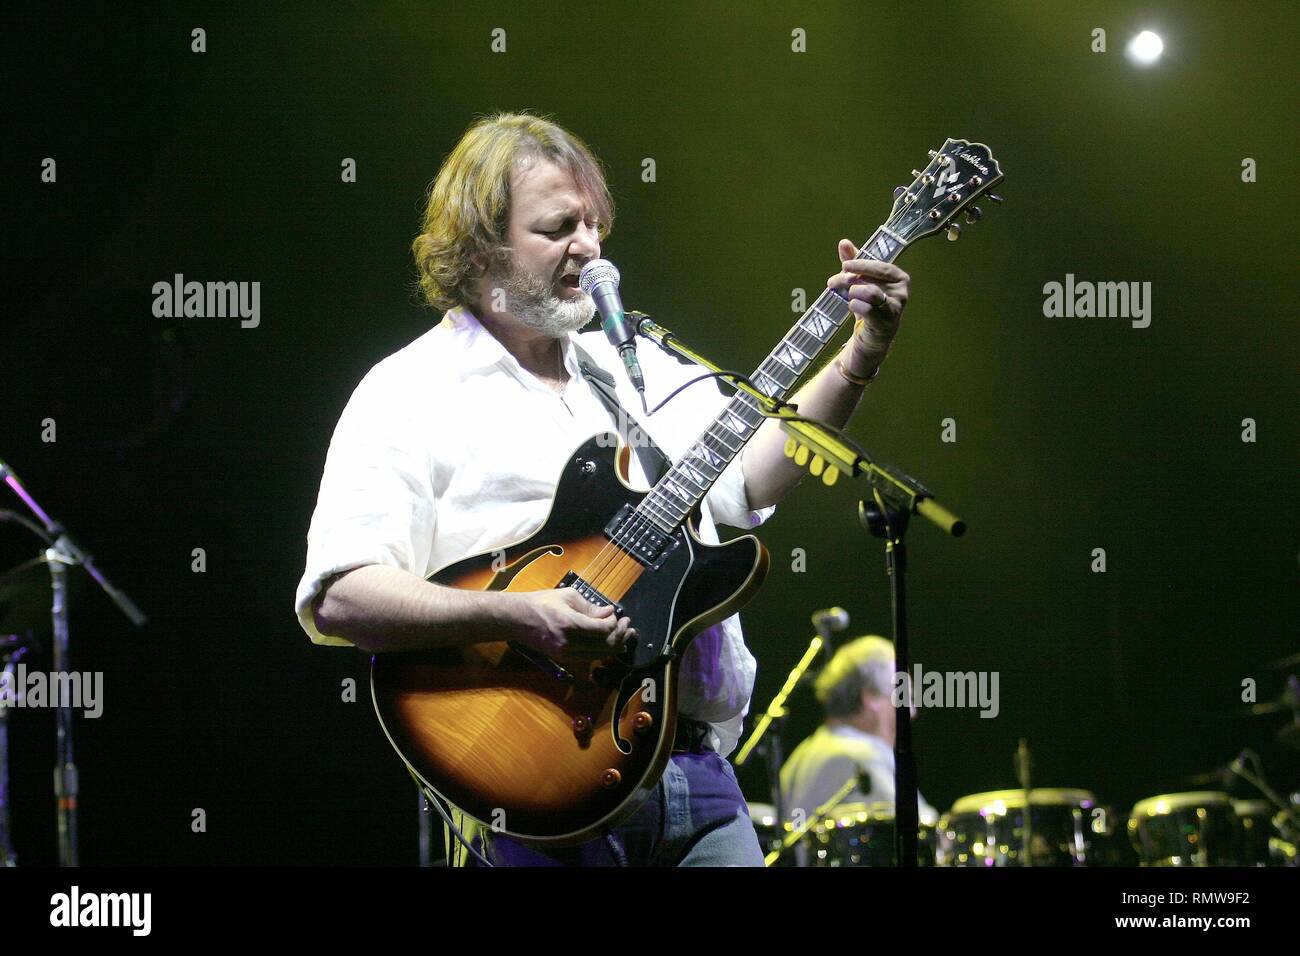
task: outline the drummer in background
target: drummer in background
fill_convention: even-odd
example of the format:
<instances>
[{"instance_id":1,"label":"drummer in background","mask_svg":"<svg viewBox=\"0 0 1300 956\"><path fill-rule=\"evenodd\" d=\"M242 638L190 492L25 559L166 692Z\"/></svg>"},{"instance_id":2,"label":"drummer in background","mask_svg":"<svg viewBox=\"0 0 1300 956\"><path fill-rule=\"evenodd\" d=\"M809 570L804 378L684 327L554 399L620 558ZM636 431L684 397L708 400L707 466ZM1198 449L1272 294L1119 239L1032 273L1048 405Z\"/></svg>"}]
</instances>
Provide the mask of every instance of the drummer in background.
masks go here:
<instances>
[{"instance_id":1,"label":"drummer in background","mask_svg":"<svg viewBox=\"0 0 1300 956\"><path fill-rule=\"evenodd\" d=\"M896 715L892 700L895 670L894 644L883 637L871 635L857 638L841 647L816 679L813 687L826 715L824 723L793 751L779 774L786 817L809 817L850 779L861 771L870 777L870 792L855 789L839 803L895 803L895 769L894 752ZM923 798L918 801L922 816L936 814Z\"/></svg>"}]
</instances>

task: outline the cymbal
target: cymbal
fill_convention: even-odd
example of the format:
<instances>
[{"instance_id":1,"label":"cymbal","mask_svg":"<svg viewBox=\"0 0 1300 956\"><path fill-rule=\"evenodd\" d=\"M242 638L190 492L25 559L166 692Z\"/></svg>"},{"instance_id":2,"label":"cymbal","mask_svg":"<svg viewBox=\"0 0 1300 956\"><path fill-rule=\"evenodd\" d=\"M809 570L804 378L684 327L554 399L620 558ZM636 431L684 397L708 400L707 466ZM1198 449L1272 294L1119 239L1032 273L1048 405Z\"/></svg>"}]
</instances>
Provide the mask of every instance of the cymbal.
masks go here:
<instances>
[{"instance_id":1,"label":"cymbal","mask_svg":"<svg viewBox=\"0 0 1300 956\"><path fill-rule=\"evenodd\" d=\"M22 563L0 574L0 634L18 633L35 629L45 629L50 625L52 600L50 574L45 558L41 556ZM69 574L67 595L69 607L82 589L81 575Z\"/></svg>"}]
</instances>

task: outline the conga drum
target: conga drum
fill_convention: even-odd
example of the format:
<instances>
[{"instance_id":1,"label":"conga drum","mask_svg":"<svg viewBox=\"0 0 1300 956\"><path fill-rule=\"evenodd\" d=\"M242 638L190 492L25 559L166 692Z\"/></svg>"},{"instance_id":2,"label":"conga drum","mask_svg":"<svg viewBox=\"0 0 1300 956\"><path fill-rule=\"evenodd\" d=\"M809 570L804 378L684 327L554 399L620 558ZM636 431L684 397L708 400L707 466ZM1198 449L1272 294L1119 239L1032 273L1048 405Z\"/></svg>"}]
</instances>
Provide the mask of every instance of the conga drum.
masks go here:
<instances>
[{"instance_id":1,"label":"conga drum","mask_svg":"<svg viewBox=\"0 0 1300 956\"><path fill-rule=\"evenodd\" d=\"M813 827L806 838L810 847L808 865L816 867L891 867L895 865L895 811L892 803L857 803L838 806ZM923 811L918 822L918 866L935 866L937 816Z\"/></svg>"},{"instance_id":2,"label":"conga drum","mask_svg":"<svg viewBox=\"0 0 1300 956\"><path fill-rule=\"evenodd\" d=\"M1166 794L1147 798L1134 805L1128 824L1129 836L1144 866L1238 866L1241 852L1241 826L1227 793L1204 791Z\"/></svg>"},{"instance_id":3,"label":"conga drum","mask_svg":"<svg viewBox=\"0 0 1300 956\"><path fill-rule=\"evenodd\" d=\"M980 793L961 798L939 822L938 865L958 867L1001 867L1026 865L1025 846L1026 791L1019 789ZM1100 832L1096 822L1104 818L1096 798L1089 790L1038 788L1029 791L1030 852L1028 865L1044 867L1098 866L1110 862L1105 851L1105 832Z\"/></svg>"}]
</instances>

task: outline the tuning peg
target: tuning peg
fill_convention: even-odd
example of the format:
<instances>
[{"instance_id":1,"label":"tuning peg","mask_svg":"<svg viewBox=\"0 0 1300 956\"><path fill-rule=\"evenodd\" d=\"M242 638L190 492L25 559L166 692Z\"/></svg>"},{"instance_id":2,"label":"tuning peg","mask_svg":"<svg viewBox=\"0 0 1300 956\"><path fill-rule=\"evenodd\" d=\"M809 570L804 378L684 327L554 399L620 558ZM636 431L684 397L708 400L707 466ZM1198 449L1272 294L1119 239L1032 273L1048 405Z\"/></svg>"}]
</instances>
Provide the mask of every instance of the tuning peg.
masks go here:
<instances>
[{"instance_id":1,"label":"tuning peg","mask_svg":"<svg viewBox=\"0 0 1300 956\"><path fill-rule=\"evenodd\" d=\"M894 188L893 193L894 197L896 198L900 196L906 192L906 187L901 185Z\"/></svg>"},{"instance_id":2,"label":"tuning peg","mask_svg":"<svg viewBox=\"0 0 1300 956\"><path fill-rule=\"evenodd\" d=\"M966 213L966 220L967 224L972 224L978 222L982 217L982 210L977 206L971 206Z\"/></svg>"},{"instance_id":3,"label":"tuning peg","mask_svg":"<svg viewBox=\"0 0 1300 956\"><path fill-rule=\"evenodd\" d=\"M914 179L918 179L922 177L923 173L919 170L915 169L911 169L911 174Z\"/></svg>"},{"instance_id":4,"label":"tuning peg","mask_svg":"<svg viewBox=\"0 0 1300 956\"><path fill-rule=\"evenodd\" d=\"M988 199L996 203L1001 203L1005 200L1001 196L990 192L986 194Z\"/></svg>"},{"instance_id":5,"label":"tuning peg","mask_svg":"<svg viewBox=\"0 0 1300 956\"><path fill-rule=\"evenodd\" d=\"M937 153L935 150L931 149L926 151L931 158L936 157Z\"/></svg>"},{"instance_id":6,"label":"tuning peg","mask_svg":"<svg viewBox=\"0 0 1300 956\"><path fill-rule=\"evenodd\" d=\"M950 241L955 241L961 236L961 225L954 223L947 228L947 239Z\"/></svg>"}]
</instances>

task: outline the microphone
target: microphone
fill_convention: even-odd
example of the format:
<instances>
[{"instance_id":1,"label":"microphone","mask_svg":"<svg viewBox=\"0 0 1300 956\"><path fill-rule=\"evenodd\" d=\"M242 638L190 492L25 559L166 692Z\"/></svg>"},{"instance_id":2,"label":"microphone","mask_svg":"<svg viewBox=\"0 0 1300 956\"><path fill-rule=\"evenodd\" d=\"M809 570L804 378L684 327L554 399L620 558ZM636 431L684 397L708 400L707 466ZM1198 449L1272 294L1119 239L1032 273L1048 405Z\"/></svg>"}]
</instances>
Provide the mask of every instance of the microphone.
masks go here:
<instances>
[{"instance_id":1,"label":"microphone","mask_svg":"<svg viewBox=\"0 0 1300 956\"><path fill-rule=\"evenodd\" d=\"M841 631L848 627L850 619L847 611L839 606L815 611L811 617L814 627L824 640L828 638L830 633Z\"/></svg>"},{"instance_id":2,"label":"microphone","mask_svg":"<svg viewBox=\"0 0 1300 956\"><path fill-rule=\"evenodd\" d=\"M588 262L582 267L579 278L579 287L593 298L602 319L602 326L610 343L618 352L623 361L628 377L639 394L645 407L645 386L643 374L636 353L636 338L635 327L627 320L618 290L621 276L617 268L609 260L597 259Z\"/></svg>"}]
</instances>

